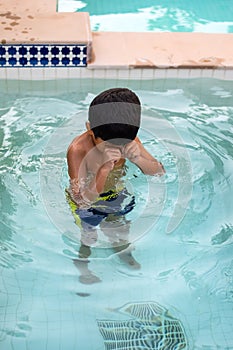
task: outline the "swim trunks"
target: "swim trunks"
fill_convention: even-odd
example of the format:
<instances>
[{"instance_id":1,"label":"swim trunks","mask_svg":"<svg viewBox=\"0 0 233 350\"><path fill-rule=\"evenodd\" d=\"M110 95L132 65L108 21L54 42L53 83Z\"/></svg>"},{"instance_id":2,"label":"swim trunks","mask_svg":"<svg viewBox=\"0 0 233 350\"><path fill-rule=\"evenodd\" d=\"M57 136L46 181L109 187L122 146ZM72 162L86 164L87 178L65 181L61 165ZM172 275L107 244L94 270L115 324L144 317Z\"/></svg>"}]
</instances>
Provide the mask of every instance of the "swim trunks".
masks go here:
<instances>
[{"instance_id":1,"label":"swim trunks","mask_svg":"<svg viewBox=\"0 0 233 350\"><path fill-rule=\"evenodd\" d=\"M135 197L129 194L126 188L118 192L111 190L105 193L100 194L96 201L92 204L90 208L79 208L72 200L68 194L67 199L70 206L73 214L75 218L76 224L81 228L85 229L89 229L99 225L103 219L107 218L110 214L116 217L122 216L130 212L134 208L135 204ZM129 200L127 204L124 205L124 201L128 199Z\"/></svg>"}]
</instances>

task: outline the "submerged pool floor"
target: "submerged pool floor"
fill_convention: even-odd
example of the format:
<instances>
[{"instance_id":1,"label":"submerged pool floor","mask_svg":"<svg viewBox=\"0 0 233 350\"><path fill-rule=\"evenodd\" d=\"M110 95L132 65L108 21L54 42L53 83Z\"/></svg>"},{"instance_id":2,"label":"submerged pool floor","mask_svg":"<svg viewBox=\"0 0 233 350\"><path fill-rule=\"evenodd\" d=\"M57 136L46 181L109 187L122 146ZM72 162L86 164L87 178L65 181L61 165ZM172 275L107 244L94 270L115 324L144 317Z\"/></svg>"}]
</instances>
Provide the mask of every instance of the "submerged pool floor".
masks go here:
<instances>
[{"instance_id":1,"label":"submerged pool floor","mask_svg":"<svg viewBox=\"0 0 233 350\"><path fill-rule=\"evenodd\" d=\"M205 2L198 0L194 2L188 2L184 0L176 0L172 1L166 0L128 0L127 2L122 0L117 2L113 1L106 1L96 2L90 1L58 0L58 12L88 12L90 15L91 26L93 31L121 31L126 32L133 31L144 32L148 31L161 32L189 32L222 33L233 33L233 11L228 0L205 0Z\"/></svg>"},{"instance_id":2,"label":"submerged pool floor","mask_svg":"<svg viewBox=\"0 0 233 350\"><path fill-rule=\"evenodd\" d=\"M1 273L0 348L5 350L78 349L86 350L119 349L136 349L139 343L142 349L158 349L233 350L233 262L232 255L233 233L232 199L233 191L232 165L233 107L233 82L210 79L136 81L84 80L44 82L0 82L0 108L1 176L0 180L1 202L1 248L0 267ZM136 205L133 211L126 215L125 223L111 228L117 233L129 230L127 249L112 247L106 235L98 228L98 243L85 248L89 253L89 260L80 260L80 234L66 200L65 189L68 185L66 150L73 137L84 130L88 106L93 97L100 91L115 86L126 86L134 90L140 98L143 106L142 126L139 136L147 149L163 162L167 172L163 179L145 176L129 162L125 182L136 198Z\"/></svg>"}]
</instances>

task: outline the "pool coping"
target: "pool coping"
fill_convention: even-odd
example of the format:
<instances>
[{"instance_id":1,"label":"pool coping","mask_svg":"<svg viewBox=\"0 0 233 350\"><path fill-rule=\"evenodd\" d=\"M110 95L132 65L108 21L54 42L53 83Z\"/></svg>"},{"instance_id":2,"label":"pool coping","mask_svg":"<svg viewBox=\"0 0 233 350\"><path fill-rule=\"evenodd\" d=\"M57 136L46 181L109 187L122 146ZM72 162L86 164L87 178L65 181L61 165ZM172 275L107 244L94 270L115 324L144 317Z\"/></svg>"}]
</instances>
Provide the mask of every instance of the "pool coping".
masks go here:
<instances>
[{"instance_id":1,"label":"pool coping","mask_svg":"<svg viewBox=\"0 0 233 350\"><path fill-rule=\"evenodd\" d=\"M87 66L92 69L105 68L200 68L233 68L233 34L186 33L171 33L166 32L162 33L150 32L143 33L127 32L92 32L92 59Z\"/></svg>"}]
</instances>

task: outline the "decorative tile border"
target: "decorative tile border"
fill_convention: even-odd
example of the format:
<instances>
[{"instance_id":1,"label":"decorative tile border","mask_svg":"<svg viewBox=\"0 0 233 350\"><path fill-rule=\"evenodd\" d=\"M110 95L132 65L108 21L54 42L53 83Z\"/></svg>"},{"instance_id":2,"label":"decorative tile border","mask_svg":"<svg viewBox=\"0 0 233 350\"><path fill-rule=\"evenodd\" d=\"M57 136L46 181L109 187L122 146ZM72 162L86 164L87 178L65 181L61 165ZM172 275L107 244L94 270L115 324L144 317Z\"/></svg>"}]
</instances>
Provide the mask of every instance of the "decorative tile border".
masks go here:
<instances>
[{"instance_id":1,"label":"decorative tile border","mask_svg":"<svg viewBox=\"0 0 233 350\"><path fill-rule=\"evenodd\" d=\"M23 45L9 44L7 45L0 45L0 67L58 67L83 67L87 66L87 45L78 44L76 45L66 44L62 45L60 44L30 45L27 44Z\"/></svg>"}]
</instances>

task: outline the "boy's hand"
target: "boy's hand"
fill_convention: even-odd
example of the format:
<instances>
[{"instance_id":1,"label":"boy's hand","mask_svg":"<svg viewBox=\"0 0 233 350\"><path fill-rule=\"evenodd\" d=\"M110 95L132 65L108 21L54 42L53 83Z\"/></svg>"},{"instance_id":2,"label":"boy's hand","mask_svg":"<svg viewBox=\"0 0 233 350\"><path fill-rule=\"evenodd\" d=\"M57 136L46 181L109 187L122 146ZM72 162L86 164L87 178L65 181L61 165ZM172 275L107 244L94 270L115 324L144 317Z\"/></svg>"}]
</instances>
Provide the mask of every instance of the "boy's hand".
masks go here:
<instances>
[{"instance_id":1,"label":"boy's hand","mask_svg":"<svg viewBox=\"0 0 233 350\"><path fill-rule=\"evenodd\" d=\"M123 152L123 156L128 159L132 162L136 162L140 156L141 155L140 148L139 144L135 141L133 141L124 146Z\"/></svg>"},{"instance_id":2,"label":"boy's hand","mask_svg":"<svg viewBox=\"0 0 233 350\"><path fill-rule=\"evenodd\" d=\"M122 158L122 156L121 152L119 148L111 147L110 147L106 145L103 154L103 166L111 169L109 170L112 170L113 169L115 164Z\"/></svg>"}]
</instances>

